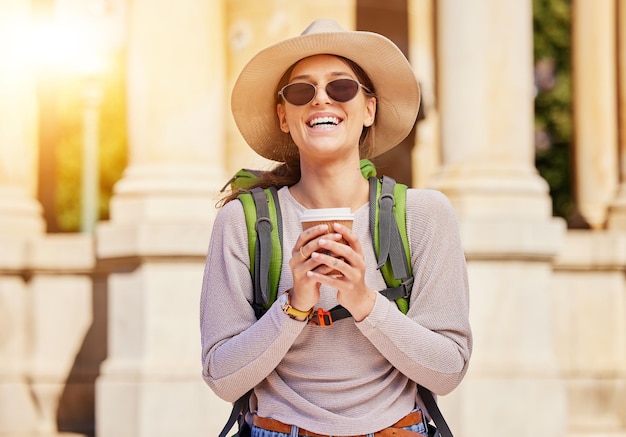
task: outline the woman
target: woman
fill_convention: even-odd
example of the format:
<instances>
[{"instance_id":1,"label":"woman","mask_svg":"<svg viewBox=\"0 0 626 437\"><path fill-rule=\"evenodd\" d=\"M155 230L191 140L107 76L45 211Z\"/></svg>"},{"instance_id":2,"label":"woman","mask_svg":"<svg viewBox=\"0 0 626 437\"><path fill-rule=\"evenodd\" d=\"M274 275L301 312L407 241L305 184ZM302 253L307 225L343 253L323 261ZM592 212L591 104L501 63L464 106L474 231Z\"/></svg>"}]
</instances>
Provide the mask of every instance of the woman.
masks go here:
<instances>
[{"instance_id":1,"label":"woman","mask_svg":"<svg viewBox=\"0 0 626 437\"><path fill-rule=\"evenodd\" d=\"M262 156L282 163L275 169L262 175L259 186L278 186L283 224L283 264L278 292L287 296L276 301L258 321L250 304L253 291L250 277L246 227L242 205L230 196L216 217L206 264L201 303L203 378L218 396L231 403L254 387L250 403L252 436L323 435L343 436L370 435L391 427L411 430L417 435L426 435L425 415L409 413L426 411L416 389L416 382L439 394L447 394L459 384L466 372L471 351L466 267L454 213L447 199L437 191L412 189L407 191L407 223L414 282L407 315L376 291L386 287L377 263L369 232L368 183L361 174L358 160L379 155L402 141L413 127L419 106L419 89L413 71L403 54L391 41L375 33L345 31L332 20L316 20L302 34L261 51L244 68L232 92L233 115L246 142ZM326 234L324 225L302 231L298 217L306 208L350 207L355 216L352 230L335 223L333 234ZM312 308L331 308L339 303L353 315L326 328L305 323ZM325 274L336 269L341 276Z\"/></svg>"}]
</instances>

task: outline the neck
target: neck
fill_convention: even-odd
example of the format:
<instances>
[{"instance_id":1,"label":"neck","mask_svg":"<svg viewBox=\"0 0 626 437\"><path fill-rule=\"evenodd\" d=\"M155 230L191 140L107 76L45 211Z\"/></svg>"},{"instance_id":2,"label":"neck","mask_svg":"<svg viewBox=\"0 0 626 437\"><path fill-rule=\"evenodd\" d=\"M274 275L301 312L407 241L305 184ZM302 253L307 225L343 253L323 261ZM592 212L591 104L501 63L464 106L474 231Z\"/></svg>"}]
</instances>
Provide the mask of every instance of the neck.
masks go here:
<instances>
[{"instance_id":1,"label":"neck","mask_svg":"<svg viewBox=\"0 0 626 437\"><path fill-rule=\"evenodd\" d=\"M323 208L350 207L353 212L367 202L369 198L369 186L367 181L360 172L359 161L342 164L335 164L320 166L311 166L301 165L301 180L289 189L291 193L297 201L307 208Z\"/></svg>"}]
</instances>

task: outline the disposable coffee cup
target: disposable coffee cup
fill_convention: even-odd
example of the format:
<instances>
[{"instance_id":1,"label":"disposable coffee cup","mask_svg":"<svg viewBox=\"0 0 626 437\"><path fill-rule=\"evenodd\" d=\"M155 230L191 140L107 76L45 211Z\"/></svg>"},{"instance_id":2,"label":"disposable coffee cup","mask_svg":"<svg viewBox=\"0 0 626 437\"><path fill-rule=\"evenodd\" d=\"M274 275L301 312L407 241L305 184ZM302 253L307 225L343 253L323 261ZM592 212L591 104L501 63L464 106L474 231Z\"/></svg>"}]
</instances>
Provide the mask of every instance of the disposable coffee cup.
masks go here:
<instances>
[{"instance_id":1,"label":"disposable coffee cup","mask_svg":"<svg viewBox=\"0 0 626 437\"><path fill-rule=\"evenodd\" d=\"M333 223L339 223L351 229L354 219L354 215L349 208L322 208L318 209L307 209L299 216L303 231L317 225L323 224L327 225L326 234L334 233ZM340 276L341 272L334 270L328 273L328 275L333 276ZM339 242L344 244L348 244L343 238ZM324 252L324 250L319 250L319 252Z\"/></svg>"}]
</instances>

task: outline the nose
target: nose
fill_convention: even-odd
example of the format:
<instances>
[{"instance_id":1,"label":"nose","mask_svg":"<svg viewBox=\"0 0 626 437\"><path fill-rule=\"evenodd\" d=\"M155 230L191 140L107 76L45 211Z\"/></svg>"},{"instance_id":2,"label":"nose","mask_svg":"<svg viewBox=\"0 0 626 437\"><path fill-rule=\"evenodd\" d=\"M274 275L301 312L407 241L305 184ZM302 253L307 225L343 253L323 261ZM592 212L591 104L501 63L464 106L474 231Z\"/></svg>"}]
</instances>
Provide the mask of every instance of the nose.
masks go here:
<instances>
[{"instance_id":1,"label":"nose","mask_svg":"<svg viewBox=\"0 0 626 437\"><path fill-rule=\"evenodd\" d=\"M332 102L332 100L328 95L326 91L326 84L322 85L318 85L314 88L316 88L316 92L312 102L314 104L323 104Z\"/></svg>"}]
</instances>

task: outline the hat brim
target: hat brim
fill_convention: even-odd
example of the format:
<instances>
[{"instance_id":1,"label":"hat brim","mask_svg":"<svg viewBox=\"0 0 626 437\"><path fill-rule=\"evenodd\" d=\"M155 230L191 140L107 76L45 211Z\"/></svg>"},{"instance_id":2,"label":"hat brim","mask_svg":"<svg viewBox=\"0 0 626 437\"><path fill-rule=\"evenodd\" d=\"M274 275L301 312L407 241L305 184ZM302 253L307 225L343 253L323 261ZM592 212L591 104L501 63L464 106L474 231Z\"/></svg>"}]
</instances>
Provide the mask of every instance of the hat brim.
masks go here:
<instances>
[{"instance_id":1,"label":"hat brim","mask_svg":"<svg viewBox=\"0 0 626 437\"><path fill-rule=\"evenodd\" d=\"M263 50L250 60L241 73L233 88L231 103L234 119L243 137L253 150L267 159L284 162L297 155L297 151L289 136L281 131L276 112L276 95L278 83L288 68L301 59L318 54L330 54L345 57L357 63L369 76L375 88L377 99L377 111L372 146L368 157L375 157L394 147L407 137L414 125L419 110L420 92L414 72L405 56L393 42L379 34L361 31L342 31L317 33L297 36L275 44Z\"/></svg>"}]
</instances>

